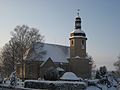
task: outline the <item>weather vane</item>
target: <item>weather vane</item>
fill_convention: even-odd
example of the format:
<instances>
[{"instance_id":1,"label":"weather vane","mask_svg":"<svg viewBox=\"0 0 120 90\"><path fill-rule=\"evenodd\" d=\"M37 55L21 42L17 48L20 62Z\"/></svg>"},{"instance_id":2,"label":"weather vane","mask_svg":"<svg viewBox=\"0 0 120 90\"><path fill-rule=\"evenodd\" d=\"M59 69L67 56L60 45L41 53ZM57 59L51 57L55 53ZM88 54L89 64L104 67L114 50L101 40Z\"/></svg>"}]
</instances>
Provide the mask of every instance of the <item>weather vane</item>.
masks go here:
<instances>
[{"instance_id":1,"label":"weather vane","mask_svg":"<svg viewBox=\"0 0 120 90\"><path fill-rule=\"evenodd\" d=\"M79 13L80 9L77 9L77 14L79 17Z\"/></svg>"}]
</instances>

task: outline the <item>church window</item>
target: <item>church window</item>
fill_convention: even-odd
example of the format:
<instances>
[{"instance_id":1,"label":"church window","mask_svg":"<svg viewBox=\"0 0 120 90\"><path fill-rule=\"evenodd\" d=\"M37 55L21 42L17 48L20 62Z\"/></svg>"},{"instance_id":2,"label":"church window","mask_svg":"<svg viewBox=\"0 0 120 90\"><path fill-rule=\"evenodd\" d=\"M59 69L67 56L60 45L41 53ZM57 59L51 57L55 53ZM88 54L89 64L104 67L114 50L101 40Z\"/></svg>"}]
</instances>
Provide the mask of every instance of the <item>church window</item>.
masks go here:
<instances>
[{"instance_id":1,"label":"church window","mask_svg":"<svg viewBox=\"0 0 120 90\"><path fill-rule=\"evenodd\" d=\"M71 45L73 45L73 39L71 42Z\"/></svg>"},{"instance_id":2,"label":"church window","mask_svg":"<svg viewBox=\"0 0 120 90\"><path fill-rule=\"evenodd\" d=\"M82 49L85 49L85 41L83 39L81 43Z\"/></svg>"}]
</instances>

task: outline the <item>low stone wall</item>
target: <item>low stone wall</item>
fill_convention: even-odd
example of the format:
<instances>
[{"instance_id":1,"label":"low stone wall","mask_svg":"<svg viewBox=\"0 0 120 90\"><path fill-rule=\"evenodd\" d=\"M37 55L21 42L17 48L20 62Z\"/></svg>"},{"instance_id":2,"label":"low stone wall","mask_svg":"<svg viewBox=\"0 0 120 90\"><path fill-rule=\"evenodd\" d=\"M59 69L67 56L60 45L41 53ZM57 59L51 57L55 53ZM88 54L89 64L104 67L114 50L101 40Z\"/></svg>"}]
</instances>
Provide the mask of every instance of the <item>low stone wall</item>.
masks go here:
<instances>
[{"instance_id":1,"label":"low stone wall","mask_svg":"<svg viewBox=\"0 0 120 90\"><path fill-rule=\"evenodd\" d=\"M56 90L85 90L87 86L84 82L79 82L65 81L45 81L31 80L27 80L26 82L25 80L24 87L27 88L41 89Z\"/></svg>"}]
</instances>

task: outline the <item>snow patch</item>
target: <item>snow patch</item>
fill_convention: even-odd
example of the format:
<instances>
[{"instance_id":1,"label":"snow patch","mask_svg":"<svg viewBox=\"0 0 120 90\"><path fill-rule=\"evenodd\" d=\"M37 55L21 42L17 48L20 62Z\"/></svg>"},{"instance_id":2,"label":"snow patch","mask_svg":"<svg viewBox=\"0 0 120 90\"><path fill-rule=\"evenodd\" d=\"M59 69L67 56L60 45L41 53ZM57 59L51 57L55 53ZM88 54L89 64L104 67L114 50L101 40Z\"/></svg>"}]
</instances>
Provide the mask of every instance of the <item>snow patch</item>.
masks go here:
<instances>
[{"instance_id":1,"label":"snow patch","mask_svg":"<svg viewBox=\"0 0 120 90\"><path fill-rule=\"evenodd\" d=\"M57 67L56 70L60 71L64 71L64 69L59 67Z\"/></svg>"},{"instance_id":2,"label":"snow patch","mask_svg":"<svg viewBox=\"0 0 120 90\"><path fill-rule=\"evenodd\" d=\"M70 33L86 33L80 29L75 29L75 30Z\"/></svg>"},{"instance_id":3,"label":"snow patch","mask_svg":"<svg viewBox=\"0 0 120 90\"><path fill-rule=\"evenodd\" d=\"M67 72L65 73L64 73L62 77L59 79L64 80L75 81L79 81L81 79L79 78L72 72Z\"/></svg>"}]
</instances>

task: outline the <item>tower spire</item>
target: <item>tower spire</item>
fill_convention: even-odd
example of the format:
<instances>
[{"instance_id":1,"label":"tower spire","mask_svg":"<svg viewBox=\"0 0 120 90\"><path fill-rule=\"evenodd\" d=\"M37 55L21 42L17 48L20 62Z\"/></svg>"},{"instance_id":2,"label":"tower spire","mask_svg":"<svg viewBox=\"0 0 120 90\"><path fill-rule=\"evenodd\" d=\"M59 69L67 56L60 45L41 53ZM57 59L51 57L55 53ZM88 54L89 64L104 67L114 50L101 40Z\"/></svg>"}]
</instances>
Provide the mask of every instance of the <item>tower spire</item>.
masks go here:
<instances>
[{"instance_id":1,"label":"tower spire","mask_svg":"<svg viewBox=\"0 0 120 90\"><path fill-rule=\"evenodd\" d=\"M75 29L81 29L81 19L79 15L79 13L80 9L77 9L77 16L75 20Z\"/></svg>"},{"instance_id":2,"label":"tower spire","mask_svg":"<svg viewBox=\"0 0 120 90\"><path fill-rule=\"evenodd\" d=\"M80 9L77 9L77 15L79 18L79 13Z\"/></svg>"}]
</instances>

